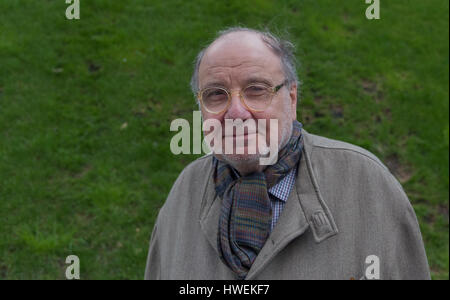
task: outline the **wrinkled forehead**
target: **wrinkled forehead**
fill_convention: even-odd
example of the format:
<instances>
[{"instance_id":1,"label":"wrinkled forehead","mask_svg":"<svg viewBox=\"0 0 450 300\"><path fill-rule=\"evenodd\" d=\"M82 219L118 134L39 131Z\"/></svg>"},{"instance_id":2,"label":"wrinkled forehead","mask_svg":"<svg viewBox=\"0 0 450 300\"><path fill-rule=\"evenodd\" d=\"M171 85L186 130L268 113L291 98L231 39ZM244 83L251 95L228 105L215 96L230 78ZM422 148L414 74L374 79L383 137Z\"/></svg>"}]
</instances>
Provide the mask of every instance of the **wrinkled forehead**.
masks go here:
<instances>
[{"instance_id":1,"label":"wrinkled forehead","mask_svg":"<svg viewBox=\"0 0 450 300\"><path fill-rule=\"evenodd\" d=\"M211 44L206 51L199 67L199 81L201 86L210 81L219 81L226 85L237 84L251 77L262 77L268 80L278 80L283 74L280 58L274 53L258 34L247 32L238 32L236 33L231 33L218 39Z\"/></svg>"}]
</instances>

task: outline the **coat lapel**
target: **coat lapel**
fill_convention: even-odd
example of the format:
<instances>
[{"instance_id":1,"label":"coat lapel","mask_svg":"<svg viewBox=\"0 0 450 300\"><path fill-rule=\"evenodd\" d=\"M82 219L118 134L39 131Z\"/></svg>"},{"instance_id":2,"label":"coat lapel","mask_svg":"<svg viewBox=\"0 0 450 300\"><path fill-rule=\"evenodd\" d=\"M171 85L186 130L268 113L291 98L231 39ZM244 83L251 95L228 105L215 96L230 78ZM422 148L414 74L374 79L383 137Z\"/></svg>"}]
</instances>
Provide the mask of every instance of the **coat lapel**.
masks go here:
<instances>
[{"instance_id":1,"label":"coat lapel","mask_svg":"<svg viewBox=\"0 0 450 300\"><path fill-rule=\"evenodd\" d=\"M219 252L217 248L217 241L219 221L222 200L216 195L214 182L213 177L213 165L211 159L210 170L206 173L210 175L208 175L207 180L208 182L203 193L202 203L200 215L200 226L206 238L212 247L216 252L219 256Z\"/></svg>"},{"instance_id":2,"label":"coat lapel","mask_svg":"<svg viewBox=\"0 0 450 300\"><path fill-rule=\"evenodd\" d=\"M284 208L275 227L254 262L246 278L247 279L252 279L260 273L276 254L280 252L291 241L304 233L309 226L307 219L299 202L298 197L297 190L294 188L291 192Z\"/></svg>"}]
</instances>

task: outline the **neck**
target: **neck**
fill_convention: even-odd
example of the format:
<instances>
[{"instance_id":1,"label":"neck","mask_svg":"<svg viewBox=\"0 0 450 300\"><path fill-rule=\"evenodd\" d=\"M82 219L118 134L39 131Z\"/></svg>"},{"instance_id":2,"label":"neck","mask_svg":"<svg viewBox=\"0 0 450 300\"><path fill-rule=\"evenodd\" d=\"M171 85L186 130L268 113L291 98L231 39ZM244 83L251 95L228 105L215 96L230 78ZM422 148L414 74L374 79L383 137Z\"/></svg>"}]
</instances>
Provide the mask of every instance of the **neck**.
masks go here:
<instances>
[{"instance_id":1,"label":"neck","mask_svg":"<svg viewBox=\"0 0 450 300\"><path fill-rule=\"evenodd\" d=\"M257 164L256 166L243 166L242 164L238 166L233 166L239 173L242 176L246 176L253 173L259 172L263 172L266 166Z\"/></svg>"}]
</instances>

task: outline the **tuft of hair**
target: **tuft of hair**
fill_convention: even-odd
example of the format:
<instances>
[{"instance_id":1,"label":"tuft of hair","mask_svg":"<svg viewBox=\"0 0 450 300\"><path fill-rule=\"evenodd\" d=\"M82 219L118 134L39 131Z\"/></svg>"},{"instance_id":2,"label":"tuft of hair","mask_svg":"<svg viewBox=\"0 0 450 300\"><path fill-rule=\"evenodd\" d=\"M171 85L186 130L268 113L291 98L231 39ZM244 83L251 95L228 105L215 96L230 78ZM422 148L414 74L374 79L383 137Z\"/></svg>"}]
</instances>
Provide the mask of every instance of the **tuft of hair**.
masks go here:
<instances>
[{"instance_id":1,"label":"tuft of hair","mask_svg":"<svg viewBox=\"0 0 450 300\"><path fill-rule=\"evenodd\" d=\"M197 56L194 65L194 71L191 78L190 85L195 98L199 90L199 67L206 51L209 47L212 44L217 40L228 34L238 32L251 32L259 35L265 44L280 58L282 67L286 78L288 87L295 83L299 86L298 78L296 70L296 66L297 62L294 54L295 48L294 44L287 40L283 40L272 33L268 31L264 31L243 27L231 27L218 32L214 40L201 50Z\"/></svg>"}]
</instances>

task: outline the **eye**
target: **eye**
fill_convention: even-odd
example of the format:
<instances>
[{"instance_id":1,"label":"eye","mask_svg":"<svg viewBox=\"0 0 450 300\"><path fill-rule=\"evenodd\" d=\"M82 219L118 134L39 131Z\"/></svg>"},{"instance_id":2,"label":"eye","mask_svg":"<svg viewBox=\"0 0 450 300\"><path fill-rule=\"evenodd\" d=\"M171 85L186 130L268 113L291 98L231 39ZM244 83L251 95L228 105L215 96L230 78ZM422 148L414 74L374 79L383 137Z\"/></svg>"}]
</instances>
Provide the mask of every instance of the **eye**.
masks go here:
<instances>
[{"instance_id":1,"label":"eye","mask_svg":"<svg viewBox=\"0 0 450 300\"><path fill-rule=\"evenodd\" d=\"M268 88L262 85L251 85L245 89L245 95L251 97L265 96L268 92Z\"/></svg>"},{"instance_id":2,"label":"eye","mask_svg":"<svg viewBox=\"0 0 450 300\"><path fill-rule=\"evenodd\" d=\"M220 101L227 100L228 98L228 96L225 90L216 88L210 88L212 89L208 89L203 92L203 99L206 101Z\"/></svg>"}]
</instances>

